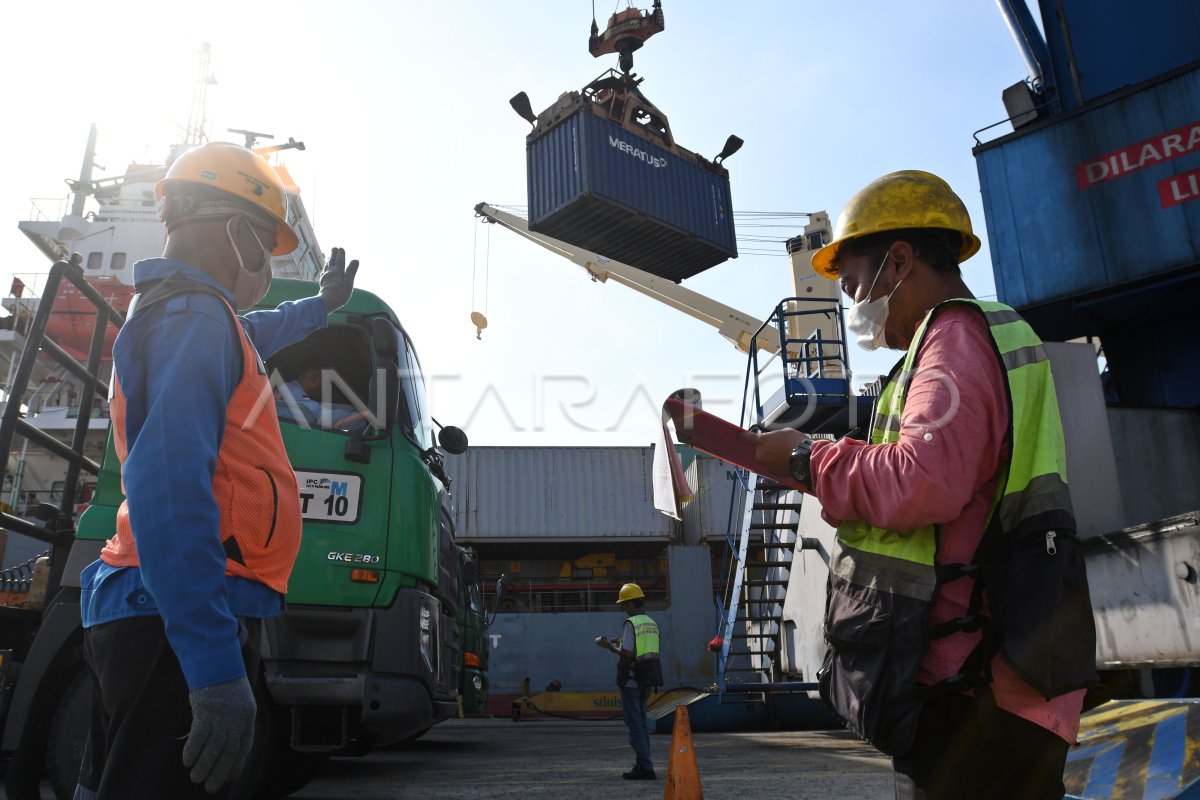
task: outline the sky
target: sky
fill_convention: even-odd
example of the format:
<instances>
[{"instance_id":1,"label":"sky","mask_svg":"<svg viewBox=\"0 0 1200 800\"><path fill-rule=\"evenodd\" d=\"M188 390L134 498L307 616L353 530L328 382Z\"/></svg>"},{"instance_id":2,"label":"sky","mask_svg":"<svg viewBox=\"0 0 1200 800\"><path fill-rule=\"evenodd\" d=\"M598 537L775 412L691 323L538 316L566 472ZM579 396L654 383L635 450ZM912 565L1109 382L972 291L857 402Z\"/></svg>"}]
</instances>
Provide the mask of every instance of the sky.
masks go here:
<instances>
[{"instance_id":1,"label":"sky","mask_svg":"<svg viewBox=\"0 0 1200 800\"><path fill-rule=\"evenodd\" d=\"M438 421L463 427L476 445L646 445L653 441L661 403L675 388L697 386L712 412L737 422L747 359L713 329L626 288L592 282L580 268L472 214L475 203L526 205L524 137L530 128L506 102L524 89L537 112L617 64L614 55L594 60L586 48L593 7L583 0L529 0L523 3L291 2L67 2L0 6L0 29L9 32L0 59L4 177L0 185L0 241L8 273L40 272L49 265L16 227L37 206L54 214L67 193L63 180L78 175L90 123L99 125L98 162L116 176L131 162L160 163L188 120L200 43L210 42L213 75L207 109L211 138L237 140L226 128L248 128L307 143L285 161L301 188L323 251L339 246L362 263L358 285L381 296L399 315L418 348ZM878 176L900 169L924 169L945 178L963 199L984 246L963 268L967 285L981 298L995 295L973 148L973 132L1006 119L1001 90L1025 78L1025 67L995 4L984 0L844 0L834 3L799 0L734 4L703 0L664 0L666 28L634 56L644 94L667 114L679 145L712 157L732 132L746 143L728 162L735 211L838 211L853 194ZM686 286L761 319L793 290L782 242L800 228L779 233L778 255L742 255L684 282ZM887 370L900 354L850 348L856 384ZM595 12L602 29L618 3L600 0ZM477 340L470 312L485 312L490 325ZM1006 123L982 136L992 138L1009 130Z\"/></svg>"}]
</instances>

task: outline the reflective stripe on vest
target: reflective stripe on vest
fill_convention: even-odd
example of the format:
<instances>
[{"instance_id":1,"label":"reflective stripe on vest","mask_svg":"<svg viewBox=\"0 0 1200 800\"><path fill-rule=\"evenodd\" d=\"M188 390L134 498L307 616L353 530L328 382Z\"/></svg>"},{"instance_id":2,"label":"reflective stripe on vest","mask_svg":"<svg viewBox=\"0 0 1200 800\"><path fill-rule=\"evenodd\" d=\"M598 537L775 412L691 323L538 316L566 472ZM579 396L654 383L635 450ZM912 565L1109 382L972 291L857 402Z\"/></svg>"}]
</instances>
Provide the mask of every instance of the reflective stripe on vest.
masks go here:
<instances>
[{"instance_id":1,"label":"reflective stripe on vest","mask_svg":"<svg viewBox=\"0 0 1200 800\"><path fill-rule=\"evenodd\" d=\"M1003 366L1011 402L1011 457L1003 467L997 485L999 499L988 515L999 514L1003 530L1019 536L1027 525L1038 524L1074 529L1074 522L1066 476L1065 445L1050 363L1040 340L1026 322L1011 308L1001 303L954 299L932 310L919 327L901 365L880 394L869 439L870 444L898 443L906 395L930 321L946 306L957 303L973 305L982 311ZM931 601L936 587L937 530L932 524L914 531L895 531L875 527L863 522L848 522L839 527L832 572L854 584L919 600Z\"/></svg>"},{"instance_id":2,"label":"reflective stripe on vest","mask_svg":"<svg viewBox=\"0 0 1200 800\"><path fill-rule=\"evenodd\" d=\"M635 657L639 660L659 658L659 632L657 624L647 615L639 614L628 618L633 626L635 638Z\"/></svg>"},{"instance_id":3,"label":"reflective stripe on vest","mask_svg":"<svg viewBox=\"0 0 1200 800\"><path fill-rule=\"evenodd\" d=\"M269 380L258 354L229 303L222 298L241 345L242 373L227 407L225 424L212 483L213 494L219 513L221 541L227 557L225 574L254 580L286 595L288 578L298 552L301 533L300 501L295 476L284 449ZM139 560L131 528L129 502L123 501L118 511L115 537L108 539L100 558L112 566L138 566ZM110 411L115 452L123 468L128 452L126 437L126 399L114 370Z\"/></svg>"}]
</instances>

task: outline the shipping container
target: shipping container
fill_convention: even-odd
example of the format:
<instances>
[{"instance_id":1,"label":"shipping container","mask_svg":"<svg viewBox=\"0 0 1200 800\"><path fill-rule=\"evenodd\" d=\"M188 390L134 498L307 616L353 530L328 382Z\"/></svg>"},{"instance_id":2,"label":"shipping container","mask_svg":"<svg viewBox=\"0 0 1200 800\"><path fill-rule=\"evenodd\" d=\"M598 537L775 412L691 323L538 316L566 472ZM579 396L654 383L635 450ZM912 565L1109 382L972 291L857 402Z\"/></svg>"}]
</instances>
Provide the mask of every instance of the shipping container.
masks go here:
<instances>
[{"instance_id":1,"label":"shipping container","mask_svg":"<svg viewBox=\"0 0 1200 800\"><path fill-rule=\"evenodd\" d=\"M721 167L677 146L663 147L637 128L627 129L595 113L592 102L580 97L575 112L560 116L552 126L534 131L527 141L529 229L674 281L679 282L737 255L728 173Z\"/></svg>"},{"instance_id":2,"label":"shipping container","mask_svg":"<svg viewBox=\"0 0 1200 800\"><path fill-rule=\"evenodd\" d=\"M459 457L447 460L446 469L452 480L453 508L458 542L471 546L505 543L630 542L665 544L677 536L678 523L654 509L652 490L653 448L643 447L472 447Z\"/></svg>"}]
</instances>

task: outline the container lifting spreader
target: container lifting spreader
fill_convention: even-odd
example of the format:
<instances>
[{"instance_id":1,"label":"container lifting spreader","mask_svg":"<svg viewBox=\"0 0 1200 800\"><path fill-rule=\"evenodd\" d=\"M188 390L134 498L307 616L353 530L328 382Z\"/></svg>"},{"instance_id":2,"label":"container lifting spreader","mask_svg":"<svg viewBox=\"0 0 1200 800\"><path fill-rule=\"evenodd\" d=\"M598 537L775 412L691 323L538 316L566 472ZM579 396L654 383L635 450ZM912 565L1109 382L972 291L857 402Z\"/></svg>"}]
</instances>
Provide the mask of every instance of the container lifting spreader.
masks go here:
<instances>
[{"instance_id":1,"label":"container lifting spreader","mask_svg":"<svg viewBox=\"0 0 1200 800\"><path fill-rule=\"evenodd\" d=\"M596 22L593 18L589 43L589 50L594 57L614 53L620 53L619 67L625 73L631 73L633 66L632 54L643 45L646 40L665 29L665 22L660 0L655 0L652 9L646 13L630 7L612 14L604 32L600 33Z\"/></svg>"}]
</instances>

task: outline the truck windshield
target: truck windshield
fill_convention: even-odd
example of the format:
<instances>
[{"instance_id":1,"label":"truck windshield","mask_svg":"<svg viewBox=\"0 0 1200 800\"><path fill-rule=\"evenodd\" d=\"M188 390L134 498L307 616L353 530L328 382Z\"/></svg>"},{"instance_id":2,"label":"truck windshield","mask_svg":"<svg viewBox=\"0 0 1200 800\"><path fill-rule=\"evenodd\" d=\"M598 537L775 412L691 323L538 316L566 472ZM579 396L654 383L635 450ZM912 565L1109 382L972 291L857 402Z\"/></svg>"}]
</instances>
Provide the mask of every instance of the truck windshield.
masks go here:
<instances>
[{"instance_id":1,"label":"truck windshield","mask_svg":"<svg viewBox=\"0 0 1200 800\"><path fill-rule=\"evenodd\" d=\"M404 423L407 431L421 449L428 449L434 446L434 432L420 362L407 337L403 337L404 343L404 356L400 366L402 383L407 413Z\"/></svg>"}]
</instances>

